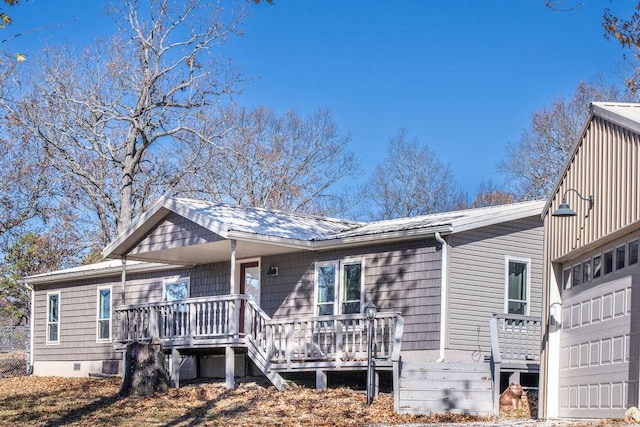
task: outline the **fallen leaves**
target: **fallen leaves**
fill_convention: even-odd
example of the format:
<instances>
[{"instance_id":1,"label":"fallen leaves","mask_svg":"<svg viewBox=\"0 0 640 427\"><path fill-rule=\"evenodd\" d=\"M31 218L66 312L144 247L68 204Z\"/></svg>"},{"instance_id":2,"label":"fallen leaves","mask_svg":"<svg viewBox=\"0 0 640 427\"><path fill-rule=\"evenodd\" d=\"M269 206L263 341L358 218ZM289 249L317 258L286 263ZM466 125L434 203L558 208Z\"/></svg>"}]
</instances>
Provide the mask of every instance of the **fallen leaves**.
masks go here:
<instances>
[{"instance_id":1,"label":"fallen leaves","mask_svg":"<svg viewBox=\"0 0 640 427\"><path fill-rule=\"evenodd\" d=\"M105 378L16 377L0 379L0 418L2 425L72 425L76 426L123 425L140 427L149 425L180 426L196 425L221 426L356 426L379 424L395 425L416 423L420 424L481 421L478 417L450 414L434 414L426 416L400 415L393 412L393 396L389 394L380 394L371 406L367 406L365 394L345 388L339 388L320 391L295 385L282 392L258 382L240 382L235 390L227 390L222 383L217 382L192 384L178 389L170 389L167 394L148 397L117 398L121 378ZM504 414L510 416L522 416L522 414Z\"/></svg>"},{"instance_id":2,"label":"fallen leaves","mask_svg":"<svg viewBox=\"0 0 640 427\"><path fill-rule=\"evenodd\" d=\"M106 425L163 425L182 426L197 424L203 425L328 426L338 425L353 426L380 424L431 423L442 421L477 421L478 417L446 415L417 416L396 414L393 410L393 396L382 393L371 406L366 405L366 398L363 393L341 388L322 391L297 386L293 386L282 392L255 382L243 382L234 390L227 390L222 383L201 383L169 390L168 394L144 397L116 398L121 378L98 379L87 378L31 377L0 378L0 415L3 425L72 425L83 426Z\"/></svg>"}]
</instances>

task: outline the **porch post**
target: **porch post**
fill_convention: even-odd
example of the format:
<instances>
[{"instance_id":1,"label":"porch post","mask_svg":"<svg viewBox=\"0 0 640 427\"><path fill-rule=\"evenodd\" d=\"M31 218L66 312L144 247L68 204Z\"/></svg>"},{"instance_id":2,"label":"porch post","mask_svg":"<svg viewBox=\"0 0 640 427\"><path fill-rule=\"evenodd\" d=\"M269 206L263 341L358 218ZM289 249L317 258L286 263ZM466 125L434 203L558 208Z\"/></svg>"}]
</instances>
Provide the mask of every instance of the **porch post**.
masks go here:
<instances>
[{"instance_id":1,"label":"porch post","mask_svg":"<svg viewBox=\"0 0 640 427\"><path fill-rule=\"evenodd\" d=\"M234 389L235 387L234 376L235 378L235 352L232 346L226 346L225 349L225 385L227 389Z\"/></svg>"},{"instance_id":2,"label":"porch post","mask_svg":"<svg viewBox=\"0 0 640 427\"><path fill-rule=\"evenodd\" d=\"M126 256L122 256L121 259L122 268L121 271L121 305L125 305L126 304L125 299L125 294L126 272Z\"/></svg>"},{"instance_id":3,"label":"porch post","mask_svg":"<svg viewBox=\"0 0 640 427\"><path fill-rule=\"evenodd\" d=\"M229 294L233 294L235 289L235 281L236 283L235 277L236 271L235 273L236 261L236 249L237 241L235 240L231 240L231 258L230 263L231 261L230 272L230 289Z\"/></svg>"}]
</instances>

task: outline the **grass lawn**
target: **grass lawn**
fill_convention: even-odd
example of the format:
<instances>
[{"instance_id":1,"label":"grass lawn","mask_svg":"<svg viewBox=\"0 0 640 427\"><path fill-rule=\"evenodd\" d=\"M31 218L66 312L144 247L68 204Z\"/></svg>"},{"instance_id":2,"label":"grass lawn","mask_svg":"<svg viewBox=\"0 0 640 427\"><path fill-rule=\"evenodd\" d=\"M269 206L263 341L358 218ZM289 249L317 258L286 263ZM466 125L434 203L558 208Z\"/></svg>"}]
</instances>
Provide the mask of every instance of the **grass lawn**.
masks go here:
<instances>
[{"instance_id":1,"label":"grass lawn","mask_svg":"<svg viewBox=\"0 0 640 427\"><path fill-rule=\"evenodd\" d=\"M143 398L116 398L121 378L98 379L86 378L29 377L0 378L0 422L1 426L14 425L40 425L44 426L67 425L94 426L98 425L157 426L215 425L320 426L331 426L338 425L355 426L380 423L394 424L473 420L473 417L462 417L453 415L423 416L398 415L393 412L393 397L382 393L371 406L367 406L364 394L343 388L322 391L294 386L282 392L253 383L240 383L236 390L227 390L222 383L195 384L171 390L165 395Z\"/></svg>"}]
</instances>

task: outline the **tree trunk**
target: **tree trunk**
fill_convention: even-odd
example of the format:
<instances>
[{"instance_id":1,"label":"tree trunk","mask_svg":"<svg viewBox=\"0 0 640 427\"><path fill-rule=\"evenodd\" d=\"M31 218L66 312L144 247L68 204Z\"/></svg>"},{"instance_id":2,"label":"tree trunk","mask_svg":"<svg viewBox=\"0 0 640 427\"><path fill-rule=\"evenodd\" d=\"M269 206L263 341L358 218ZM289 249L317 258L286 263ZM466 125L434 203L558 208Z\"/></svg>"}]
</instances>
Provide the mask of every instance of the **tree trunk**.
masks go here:
<instances>
[{"instance_id":1,"label":"tree trunk","mask_svg":"<svg viewBox=\"0 0 640 427\"><path fill-rule=\"evenodd\" d=\"M134 342L127 345L125 359L124 376L119 395L124 397L136 395L139 396L148 396L157 393L166 393L169 387L170 382L164 361L164 355L161 344L157 340L153 340L150 344L143 344Z\"/></svg>"}]
</instances>

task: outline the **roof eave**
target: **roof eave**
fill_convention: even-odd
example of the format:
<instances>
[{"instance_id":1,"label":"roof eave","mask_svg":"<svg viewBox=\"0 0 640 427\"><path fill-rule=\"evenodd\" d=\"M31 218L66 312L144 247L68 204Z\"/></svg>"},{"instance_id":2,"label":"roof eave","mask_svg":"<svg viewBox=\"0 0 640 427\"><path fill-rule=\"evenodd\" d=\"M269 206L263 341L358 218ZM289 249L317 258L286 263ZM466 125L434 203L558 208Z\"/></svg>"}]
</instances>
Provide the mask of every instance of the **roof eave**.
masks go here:
<instances>
[{"instance_id":1,"label":"roof eave","mask_svg":"<svg viewBox=\"0 0 640 427\"><path fill-rule=\"evenodd\" d=\"M542 209L546 204L542 199L540 201L525 209L518 210L496 215L497 214L483 216L478 218L473 218L470 220L463 220L458 224L454 221L452 232L457 233L471 230L502 223L541 215Z\"/></svg>"},{"instance_id":2,"label":"roof eave","mask_svg":"<svg viewBox=\"0 0 640 427\"><path fill-rule=\"evenodd\" d=\"M22 279L18 281L20 284L33 286L34 285L51 284L87 278L101 278L105 277L116 276L122 272L122 266L115 266L106 268L94 270L90 270L75 271L66 273L62 272L59 273L54 271L50 274L41 275L34 277ZM132 265L127 265L126 268L127 273L133 273L156 272L179 268L184 266L156 263L143 262L143 263Z\"/></svg>"},{"instance_id":3,"label":"roof eave","mask_svg":"<svg viewBox=\"0 0 640 427\"><path fill-rule=\"evenodd\" d=\"M394 241L411 240L421 238L426 238L433 237L436 233L447 234L451 234L453 230L450 224L433 227L380 233L375 234L323 240L314 242L315 249L320 250L326 250L336 248L341 248L353 246L358 246L366 243L383 242L388 243Z\"/></svg>"}]
</instances>

